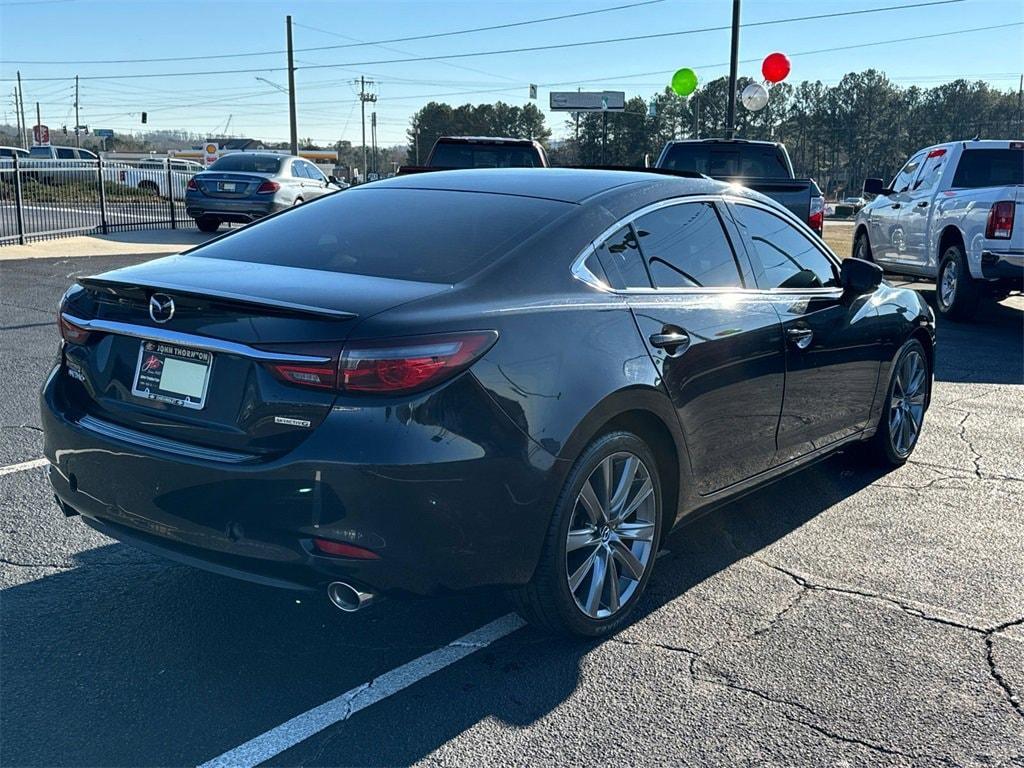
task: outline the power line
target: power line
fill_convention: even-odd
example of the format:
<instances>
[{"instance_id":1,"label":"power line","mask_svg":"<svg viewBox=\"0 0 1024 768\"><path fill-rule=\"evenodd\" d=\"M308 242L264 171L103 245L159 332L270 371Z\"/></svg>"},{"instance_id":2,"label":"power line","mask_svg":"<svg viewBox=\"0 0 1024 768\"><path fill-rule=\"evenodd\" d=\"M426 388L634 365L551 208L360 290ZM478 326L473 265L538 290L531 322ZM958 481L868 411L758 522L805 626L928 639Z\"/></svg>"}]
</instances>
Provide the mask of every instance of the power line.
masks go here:
<instances>
[{"instance_id":1,"label":"power line","mask_svg":"<svg viewBox=\"0 0 1024 768\"><path fill-rule=\"evenodd\" d=\"M622 5L567 14L482 27L375 41L359 41L339 45L296 48L295 52L307 52L331 50L365 46L378 46L384 44L446 37L525 26L567 19L600 14L660 3L665 0L642 0ZM7 60L8 63L29 65L102 64L148 63L226 59L285 54L285 50L245 52L196 56L129 59L83 60ZM295 26L343 38L346 36L295 22Z\"/></svg>"},{"instance_id":2,"label":"power line","mask_svg":"<svg viewBox=\"0 0 1024 768\"><path fill-rule=\"evenodd\" d=\"M309 65L296 69L326 69L373 65L445 60L575 48L587 46L668 38L731 29L731 25L718 26L613 38L507 49L410 57L399 59L361 61L329 64ZM789 23L827 19L959 3L966 0L929 0L920 3L806 16L775 19L743 24L745 28L761 27ZM205 76L261 72L286 72L286 68L264 68L213 70L187 72L141 73L118 75L104 75L82 76L81 80L103 80L191 76ZM38 81L62 80L68 78L45 77L32 79Z\"/></svg>"}]
</instances>

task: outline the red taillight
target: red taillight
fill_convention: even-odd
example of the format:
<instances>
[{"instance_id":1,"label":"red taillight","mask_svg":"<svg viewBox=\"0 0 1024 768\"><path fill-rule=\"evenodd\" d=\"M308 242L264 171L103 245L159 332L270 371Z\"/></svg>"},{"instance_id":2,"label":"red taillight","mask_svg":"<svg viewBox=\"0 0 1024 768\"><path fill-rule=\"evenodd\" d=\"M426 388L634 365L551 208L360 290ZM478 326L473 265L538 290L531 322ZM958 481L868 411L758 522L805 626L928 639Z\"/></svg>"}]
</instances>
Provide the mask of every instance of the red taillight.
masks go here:
<instances>
[{"instance_id":1,"label":"red taillight","mask_svg":"<svg viewBox=\"0 0 1024 768\"><path fill-rule=\"evenodd\" d=\"M266 180L262 182L257 190L257 193L262 194L268 194L276 192L280 189L280 184L270 180Z\"/></svg>"},{"instance_id":2,"label":"red taillight","mask_svg":"<svg viewBox=\"0 0 1024 768\"><path fill-rule=\"evenodd\" d=\"M992 205L988 216L985 237L991 239L1011 239L1015 215L1015 201L1000 201Z\"/></svg>"},{"instance_id":3,"label":"red taillight","mask_svg":"<svg viewBox=\"0 0 1024 768\"><path fill-rule=\"evenodd\" d=\"M62 315L59 318L59 329L62 337L67 343L84 344L89 339L90 332L70 322Z\"/></svg>"},{"instance_id":4,"label":"red taillight","mask_svg":"<svg viewBox=\"0 0 1024 768\"><path fill-rule=\"evenodd\" d=\"M825 199L821 196L813 196L811 200L810 210L807 225L818 234L821 235L823 231L823 227L825 212Z\"/></svg>"},{"instance_id":5,"label":"red taillight","mask_svg":"<svg viewBox=\"0 0 1024 768\"><path fill-rule=\"evenodd\" d=\"M319 389L335 390L337 386L338 378L338 366L337 359L335 358L323 364L308 364L274 363L268 364L269 368L278 378L287 383Z\"/></svg>"},{"instance_id":6,"label":"red taillight","mask_svg":"<svg viewBox=\"0 0 1024 768\"><path fill-rule=\"evenodd\" d=\"M339 389L350 392L394 394L414 392L434 386L464 370L488 350L497 339L496 331L481 331L380 341L358 342L346 346L341 360Z\"/></svg>"},{"instance_id":7,"label":"red taillight","mask_svg":"<svg viewBox=\"0 0 1024 768\"><path fill-rule=\"evenodd\" d=\"M313 545L318 552L329 555L363 560L380 559L379 555L371 550L354 545L320 538L313 538Z\"/></svg>"},{"instance_id":8,"label":"red taillight","mask_svg":"<svg viewBox=\"0 0 1024 768\"><path fill-rule=\"evenodd\" d=\"M194 191L198 190L197 184L194 178L190 178L188 181L186 186L188 190L192 190Z\"/></svg>"}]
</instances>

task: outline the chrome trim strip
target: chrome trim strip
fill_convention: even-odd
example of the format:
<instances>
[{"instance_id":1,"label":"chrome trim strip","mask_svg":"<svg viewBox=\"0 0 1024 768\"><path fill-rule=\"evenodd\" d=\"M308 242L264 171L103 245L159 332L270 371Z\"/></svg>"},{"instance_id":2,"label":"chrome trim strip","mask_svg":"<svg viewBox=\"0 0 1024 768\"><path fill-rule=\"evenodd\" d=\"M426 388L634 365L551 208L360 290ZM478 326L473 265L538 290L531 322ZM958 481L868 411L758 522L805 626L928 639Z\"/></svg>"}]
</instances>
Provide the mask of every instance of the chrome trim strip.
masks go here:
<instances>
[{"instance_id":1,"label":"chrome trim strip","mask_svg":"<svg viewBox=\"0 0 1024 768\"><path fill-rule=\"evenodd\" d=\"M743 287L686 287L664 288L638 288L616 289L609 286L594 275L585 265L585 260L597 251L597 246L617 230L647 213L667 207L694 202L729 203L741 203L759 207L776 215L783 214L799 224L814 238L821 239L789 211L781 207L775 208L756 200L725 195L693 195L657 201L626 215L605 230L582 250L573 261L570 271L573 277L598 290L619 295L660 295L724 293L734 293L776 295L788 295L803 294L816 295L842 294L841 289L827 287L800 289L796 288L774 289ZM839 263L831 252L818 247L838 269Z\"/></svg>"},{"instance_id":2,"label":"chrome trim strip","mask_svg":"<svg viewBox=\"0 0 1024 768\"><path fill-rule=\"evenodd\" d=\"M253 455L237 452L201 447L143 433L86 415L77 420L77 424L86 430L105 437L146 448L198 459L216 461L227 463L239 463L256 458Z\"/></svg>"},{"instance_id":3,"label":"chrome trim strip","mask_svg":"<svg viewBox=\"0 0 1024 768\"><path fill-rule=\"evenodd\" d=\"M330 357L275 353L255 348L245 344L173 331L163 328L141 326L115 321L96 319L89 320L78 318L67 313L62 313L62 317L68 322L87 331L102 332L146 340L158 341L239 356L263 362L325 363L330 361Z\"/></svg>"}]
</instances>

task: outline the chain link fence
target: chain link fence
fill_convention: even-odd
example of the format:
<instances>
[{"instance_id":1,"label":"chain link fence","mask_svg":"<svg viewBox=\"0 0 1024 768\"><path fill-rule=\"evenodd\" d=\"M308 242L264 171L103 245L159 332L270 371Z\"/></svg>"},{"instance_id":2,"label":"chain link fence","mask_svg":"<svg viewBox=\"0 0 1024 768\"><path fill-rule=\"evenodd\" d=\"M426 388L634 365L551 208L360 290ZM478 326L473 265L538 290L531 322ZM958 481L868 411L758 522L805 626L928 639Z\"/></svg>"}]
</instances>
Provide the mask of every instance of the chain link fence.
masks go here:
<instances>
[{"instance_id":1,"label":"chain link fence","mask_svg":"<svg viewBox=\"0 0 1024 768\"><path fill-rule=\"evenodd\" d=\"M198 163L164 158L149 158L138 161L70 160L41 160L3 157L0 161L0 246L73 235L99 234L136 229L179 228L194 228L195 223L185 212L185 194L187 183L201 168Z\"/></svg>"}]
</instances>

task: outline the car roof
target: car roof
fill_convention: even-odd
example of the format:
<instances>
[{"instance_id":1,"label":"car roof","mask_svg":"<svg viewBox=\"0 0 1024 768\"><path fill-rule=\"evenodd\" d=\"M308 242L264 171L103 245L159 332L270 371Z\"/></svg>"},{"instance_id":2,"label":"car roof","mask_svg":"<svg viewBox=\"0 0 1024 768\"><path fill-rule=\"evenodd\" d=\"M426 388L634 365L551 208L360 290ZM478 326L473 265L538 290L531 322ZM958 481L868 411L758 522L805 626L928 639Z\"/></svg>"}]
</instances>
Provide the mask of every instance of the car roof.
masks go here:
<instances>
[{"instance_id":1,"label":"car roof","mask_svg":"<svg viewBox=\"0 0 1024 768\"><path fill-rule=\"evenodd\" d=\"M665 192L664 196L723 192L729 185L704 178L682 177L628 170L555 168L507 168L447 170L401 176L373 183L373 187L476 192L540 198L578 204L600 195L642 184L658 187Z\"/></svg>"},{"instance_id":2,"label":"car roof","mask_svg":"<svg viewBox=\"0 0 1024 768\"><path fill-rule=\"evenodd\" d=\"M437 141L439 143L447 142L456 143L480 143L505 144L527 146L532 146L536 143L530 139L505 137L475 136L440 136Z\"/></svg>"},{"instance_id":3,"label":"car roof","mask_svg":"<svg viewBox=\"0 0 1024 768\"><path fill-rule=\"evenodd\" d=\"M757 145L776 147L780 146L781 142L775 142L763 140L713 138L706 138L704 139L682 139L672 140L667 143L672 145L681 144L734 144Z\"/></svg>"}]
</instances>

